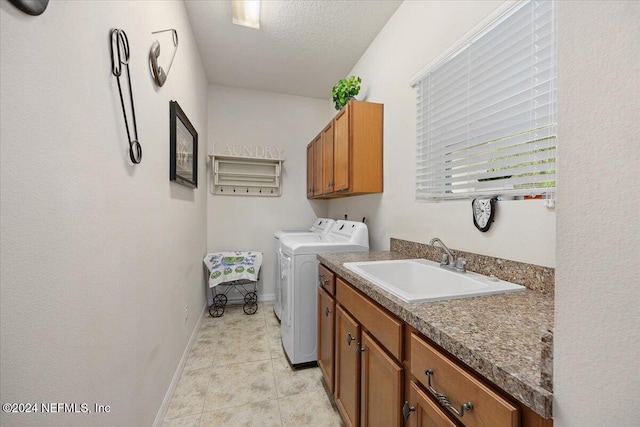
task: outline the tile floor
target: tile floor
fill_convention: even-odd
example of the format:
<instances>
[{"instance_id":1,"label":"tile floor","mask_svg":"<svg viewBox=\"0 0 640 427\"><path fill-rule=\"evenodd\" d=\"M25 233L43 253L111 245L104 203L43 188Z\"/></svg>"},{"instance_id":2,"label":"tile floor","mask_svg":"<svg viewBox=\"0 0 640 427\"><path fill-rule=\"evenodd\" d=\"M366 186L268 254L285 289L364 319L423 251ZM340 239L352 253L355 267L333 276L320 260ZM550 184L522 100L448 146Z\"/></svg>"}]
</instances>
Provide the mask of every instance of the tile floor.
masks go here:
<instances>
[{"instance_id":1,"label":"tile floor","mask_svg":"<svg viewBox=\"0 0 640 427\"><path fill-rule=\"evenodd\" d=\"M339 415L328 399L321 381L321 373L318 367L293 371L289 365L283 351L280 340L280 326L273 313L273 304L268 302L259 304L259 311L253 315L244 315L241 306L227 306L223 317L213 319L206 313L165 417L163 427L257 426L342 426Z\"/></svg>"}]
</instances>

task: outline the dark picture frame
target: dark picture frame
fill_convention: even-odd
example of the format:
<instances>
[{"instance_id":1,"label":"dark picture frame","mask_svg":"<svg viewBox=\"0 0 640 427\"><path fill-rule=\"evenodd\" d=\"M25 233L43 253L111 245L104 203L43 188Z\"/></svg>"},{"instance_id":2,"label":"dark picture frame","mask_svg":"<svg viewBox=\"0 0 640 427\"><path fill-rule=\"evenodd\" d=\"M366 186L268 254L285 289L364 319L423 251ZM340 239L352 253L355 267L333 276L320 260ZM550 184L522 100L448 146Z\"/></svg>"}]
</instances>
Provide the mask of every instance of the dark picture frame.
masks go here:
<instances>
[{"instance_id":1,"label":"dark picture frame","mask_svg":"<svg viewBox=\"0 0 640 427\"><path fill-rule=\"evenodd\" d=\"M176 101L170 101L170 180L185 186L192 188L197 188L198 156L198 134L184 112Z\"/></svg>"}]
</instances>

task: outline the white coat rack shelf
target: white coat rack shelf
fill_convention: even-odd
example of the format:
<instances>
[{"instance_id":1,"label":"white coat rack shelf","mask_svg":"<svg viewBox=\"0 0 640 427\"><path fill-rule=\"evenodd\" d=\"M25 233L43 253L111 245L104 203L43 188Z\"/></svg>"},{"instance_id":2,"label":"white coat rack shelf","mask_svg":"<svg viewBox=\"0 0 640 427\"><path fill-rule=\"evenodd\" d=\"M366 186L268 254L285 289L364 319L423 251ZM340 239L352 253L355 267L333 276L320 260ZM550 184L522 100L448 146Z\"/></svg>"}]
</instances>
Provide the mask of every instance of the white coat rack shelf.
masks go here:
<instances>
[{"instance_id":1,"label":"white coat rack shelf","mask_svg":"<svg viewBox=\"0 0 640 427\"><path fill-rule=\"evenodd\" d=\"M211 159L212 172L210 189L211 193L217 195L278 197L282 194L281 179L281 174L283 159L260 158L220 155L208 155Z\"/></svg>"}]
</instances>

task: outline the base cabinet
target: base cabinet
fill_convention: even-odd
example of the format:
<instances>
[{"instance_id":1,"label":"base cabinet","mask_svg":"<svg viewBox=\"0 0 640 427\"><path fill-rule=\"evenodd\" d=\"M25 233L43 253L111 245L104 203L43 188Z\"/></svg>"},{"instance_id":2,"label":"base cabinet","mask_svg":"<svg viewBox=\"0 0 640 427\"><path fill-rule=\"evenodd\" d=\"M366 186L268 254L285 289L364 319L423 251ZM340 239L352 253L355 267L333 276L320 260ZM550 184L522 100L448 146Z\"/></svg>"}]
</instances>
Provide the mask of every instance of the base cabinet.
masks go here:
<instances>
[{"instance_id":1,"label":"base cabinet","mask_svg":"<svg viewBox=\"0 0 640 427\"><path fill-rule=\"evenodd\" d=\"M553 427L553 420L543 418L486 380L417 331L321 264L319 271L319 332L319 363L324 379L333 395L338 409L346 427L362 426L461 427Z\"/></svg>"},{"instance_id":2,"label":"base cabinet","mask_svg":"<svg viewBox=\"0 0 640 427\"><path fill-rule=\"evenodd\" d=\"M438 395L446 411L451 414L466 427L490 427L494 426L509 427L520 427L520 412L518 407L492 390L488 385L480 381L441 352L433 345L413 332L410 339L411 353L410 357L411 373L423 387L433 395Z\"/></svg>"},{"instance_id":3,"label":"base cabinet","mask_svg":"<svg viewBox=\"0 0 640 427\"><path fill-rule=\"evenodd\" d=\"M383 426L402 426L401 406L397 403L402 401L402 383L403 371L402 366L389 356L385 351L365 330L362 334L362 344L360 348L361 356L361 425L366 426L378 425Z\"/></svg>"},{"instance_id":4,"label":"base cabinet","mask_svg":"<svg viewBox=\"0 0 640 427\"><path fill-rule=\"evenodd\" d=\"M335 396L336 404L347 426L383 426L387 427L402 426L401 404L404 371L400 362L394 358L372 331L381 330L389 331L384 322L390 320L384 317L381 324L378 316L380 308L374 306L341 278L336 278L336 291L337 306L336 311L335 360L336 377ZM396 330L397 340L401 341L402 331ZM383 340L393 342L388 332ZM395 319L391 319L391 327Z\"/></svg>"},{"instance_id":5,"label":"base cabinet","mask_svg":"<svg viewBox=\"0 0 640 427\"><path fill-rule=\"evenodd\" d=\"M336 379L335 398L338 409L348 427L359 426L359 402L360 380L360 353L356 350L360 344L360 325L339 305L336 312L336 357Z\"/></svg>"},{"instance_id":6,"label":"base cabinet","mask_svg":"<svg viewBox=\"0 0 640 427\"><path fill-rule=\"evenodd\" d=\"M403 406L403 414L404 418L408 423L408 427L458 427L458 425L449 419L443 412L438 405L431 400L420 388L415 382L411 381L409 391L409 397Z\"/></svg>"},{"instance_id":7,"label":"base cabinet","mask_svg":"<svg viewBox=\"0 0 640 427\"><path fill-rule=\"evenodd\" d=\"M335 338L335 301L321 285L318 290L318 350L318 365L323 375L325 381L331 393L334 393L334 360Z\"/></svg>"}]
</instances>

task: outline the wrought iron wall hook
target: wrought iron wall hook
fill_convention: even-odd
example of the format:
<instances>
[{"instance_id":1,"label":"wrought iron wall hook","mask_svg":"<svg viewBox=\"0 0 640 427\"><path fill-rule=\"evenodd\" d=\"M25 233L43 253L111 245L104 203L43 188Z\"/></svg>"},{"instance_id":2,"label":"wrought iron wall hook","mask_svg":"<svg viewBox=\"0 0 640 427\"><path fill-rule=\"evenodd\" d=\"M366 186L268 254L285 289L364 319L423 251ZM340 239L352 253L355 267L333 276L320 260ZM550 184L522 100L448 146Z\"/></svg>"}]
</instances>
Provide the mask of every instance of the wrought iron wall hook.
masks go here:
<instances>
[{"instance_id":1,"label":"wrought iron wall hook","mask_svg":"<svg viewBox=\"0 0 640 427\"><path fill-rule=\"evenodd\" d=\"M131 81L129 69L130 51L128 38L125 32L120 29L112 29L110 33L111 62L112 68L112 74L116 77L125 124L129 145L129 154L131 161L135 164L140 164L142 156L142 147L138 140L137 127ZM122 75L123 68L126 68L126 75L129 92L129 97L132 122L133 129L131 131L128 118L120 79Z\"/></svg>"},{"instance_id":2,"label":"wrought iron wall hook","mask_svg":"<svg viewBox=\"0 0 640 427\"><path fill-rule=\"evenodd\" d=\"M158 64L158 58L160 55L160 44L158 40L154 41L151 47L149 57L151 70L154 80L159 87L162 87L166 81L169 72L176 54L178 46L178 35L176 29L166 29L168 30L163 30L152 32L152 34L156 34L171 31L173 39L174 49L172 56L166 71Z\"/></svg>"}]
</instances>

